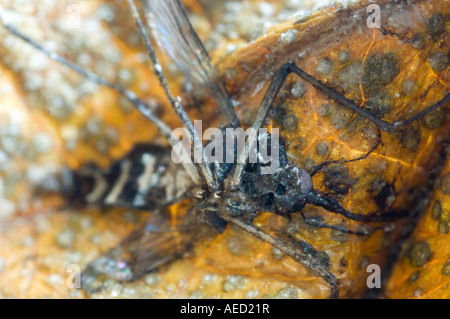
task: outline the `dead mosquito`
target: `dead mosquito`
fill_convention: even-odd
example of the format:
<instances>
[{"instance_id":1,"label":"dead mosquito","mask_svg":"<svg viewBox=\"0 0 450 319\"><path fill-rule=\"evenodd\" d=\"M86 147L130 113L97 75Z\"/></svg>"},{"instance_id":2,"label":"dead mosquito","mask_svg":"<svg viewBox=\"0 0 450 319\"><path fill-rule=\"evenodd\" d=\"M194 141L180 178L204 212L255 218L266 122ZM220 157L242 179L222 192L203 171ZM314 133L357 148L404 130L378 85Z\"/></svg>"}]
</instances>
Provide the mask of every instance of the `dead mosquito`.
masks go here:
<instances>
[{"instance_id":1,"label":"dead mosquito","mask_svg":"<svg viewBox=\"0 0 450 319\"><path fill-rule=\"evenodd\" d=\"M377 141L364 156L346 161L328 161L317 166L311 174L289 162L282 144L278 146L280 165L275 174L261 174L261 168L266 164L261 161L252 164L248 162L250 138L245 141L245 152L240 152L236 164L226 164L215 161L208 165L204 159L204 147L194 133L194 126L181 104L171 93L165 76L133 0L128 0L131 11L148 51L156 75L171 105L183 127L189 131L194 146L193 155L203 159L200 163L185 163L178 165L171 160L171 148L152 144L138 144L124 157L105 170L86 168L62 174L63 191L68 198L90 204L131 207L147 211L158 210L178 202L187 197L192 199L193 205L184 218L184 225L168 229L163 224L158 214L151 214L145 224L127 238L119 245L89 264L82 274L82 287L90 293L99 289L97 278L103 274L122 280L133 280L145 273L182 255L196 242L205 238L215 232L222 233L229 222L273 246L325 280L330 288L330 297L335 298L339 297L339 284L330 269L328 257L308 244L289 238L281 238L254 226L251 222L262 212L271 212L290 219L291 214L301 213L306 204L323 207L330 212L358 222L386 222L405 216L400 213L389 212L384 214L360 215L349 212L333 197L320 193L313 188L312 176L327 165L338 162L350 162L365 159L380 143L380 134ZM161 41L170 56L184 72L191 82L206 89L226 117L227 127L242 128L224 83L211 63L204 47L191 25L179 0L146 0L144 4L149 22L156 38ZM291 63L279 68L272 80L255 116L251 127L256 131L262 126L266 116L288 75L294 73L342 105L372 122L381 130L390 132L419 119L448 102L450 94L434 105L405 120L389 123L373 115ZM172 130L152 112L150 108L131 91L119 85L112 83L48 50L10 25L0 6L0 18L6 29L51 58L94 82L111 88L124 96L148 119L155 124L159 132L171 145L175 143L171 138ZM304 217L306 222L317 227L324 227L358 235L365 235L379 228L373 227L369 230L353 231ZM259 136L270 143L271 135ZM237 153L236 146L224 152Z\"/></svg>"}]
</instances>

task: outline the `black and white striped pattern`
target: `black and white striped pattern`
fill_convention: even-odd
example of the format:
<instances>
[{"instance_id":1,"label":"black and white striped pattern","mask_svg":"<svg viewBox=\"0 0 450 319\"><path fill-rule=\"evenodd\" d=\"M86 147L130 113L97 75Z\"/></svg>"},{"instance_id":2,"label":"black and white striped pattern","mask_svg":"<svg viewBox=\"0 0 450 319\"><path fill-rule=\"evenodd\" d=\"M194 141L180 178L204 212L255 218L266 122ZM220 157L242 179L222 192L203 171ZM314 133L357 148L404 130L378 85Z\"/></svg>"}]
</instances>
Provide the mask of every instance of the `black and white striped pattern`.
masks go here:
<instances>
[{"instance_id":1,"label":"black and white striped pattern","mask_svg":"<svg viewBox=\"0 0 450 319\"><path fill-rule=\"evenodd\" d=\"M82 204L130 207L147 210L151 210L169 205L182 199L185 195L187 189L194 184L187 174L182 165L175 164L171 159L170 148L149 144L137 144L128 154L105 170L101 170L87 167L74 172L73 181L72 200Z\"/></svg>"}]
</instances>

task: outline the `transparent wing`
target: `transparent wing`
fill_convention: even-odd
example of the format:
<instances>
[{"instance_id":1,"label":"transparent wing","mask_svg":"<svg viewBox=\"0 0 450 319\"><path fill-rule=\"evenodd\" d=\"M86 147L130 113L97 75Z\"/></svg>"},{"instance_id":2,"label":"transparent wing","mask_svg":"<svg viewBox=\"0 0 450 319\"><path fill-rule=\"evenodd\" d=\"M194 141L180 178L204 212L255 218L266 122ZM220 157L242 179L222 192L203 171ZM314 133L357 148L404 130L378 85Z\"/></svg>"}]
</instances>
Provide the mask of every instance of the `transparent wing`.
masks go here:
<instances>
[{"instance_id":1,"label":"transparent wing","mask_svg":"<svg viewBox=\"0 0 450 319\"><path fill-rule=\"evenodd\" d=\"M181 4L178 0L145 0L146 15L154 36L159 44L174 61L183 72L189 81L197 88L205 88L210 96L214 99L225 115L230 123L236 127L240 126L233 104L222 79L215 68L212 64L206 51L200 39L191 25Z\"/></svg>"},{"instance_id":2,"label":"transparent wing","mask_svg":"<svg viewBox=\"0 0 450 319\"><path fill-rule=\"evenodd\" d=\"M81 281L82 287L86 292L91 293L98 291L102 289L102 283L108 276L118 280L124 280L129 281L134 280L142 275L183 255L191 249L193 244L215 234L215 230L211 227L204 224L192 224L184 226L175 227L170 225L167 216L166 217L154 211L142 227L133 232L116 247L112 249L105 254L89 263L81 275Z\"/></svg>"}]
</instances>

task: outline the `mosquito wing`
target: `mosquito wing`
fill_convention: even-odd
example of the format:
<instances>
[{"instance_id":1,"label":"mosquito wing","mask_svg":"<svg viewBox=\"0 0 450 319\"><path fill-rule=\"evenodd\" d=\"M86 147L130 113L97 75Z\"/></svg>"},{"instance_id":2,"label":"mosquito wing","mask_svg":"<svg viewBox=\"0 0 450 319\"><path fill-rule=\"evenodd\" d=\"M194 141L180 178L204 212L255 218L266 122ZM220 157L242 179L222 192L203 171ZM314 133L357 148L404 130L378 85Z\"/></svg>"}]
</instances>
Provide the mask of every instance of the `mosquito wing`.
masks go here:
<instances>
[{"instance_id":1,"label":"mosquito wing","mask_svg":"<svg viewBox=\"0 0 450 319\"><path fill-rule=\"evenodd\" d=\"M186 190L194 184L182 166L172 161L170 148L151 144L137 144L127 155L105 170L87 166L74 172L70 172L68 177L63 180L63 192L70 202L78 204L109 206L131 207L146 210L158 209L180 201L186 196Z\"/></svg>"},{"instance_id":2,"label":"mosquito wing","mask_svg":"<svg viewBox=\"0 0 450 319\"><path fill-rule=\"evenodd\" d=\"M167 216L164 216L158 212L154 212L149 217L145 224L140 228L133 232L116 247L112 249L102 256L89 263L81 275L81 281L82 287L86 292L91 293L102 289L102 281L107 277L111 277L117 280L122 280L131 281L150 271L175 259L182 256L192 248L193 244L215 234L215 230L211 227L204 224L193 224L175 227L170 225Z\"/></svg>"},{"instance_id":3,"label":"mosquito wing","mask_svg":"<svg viewBox=\"0 0 450 319\"><path fill-rule=\"evenodd\" d=\"M185 76L192 84L196 88L206 88L207 92L217 103L231 124L235 127L239 127L240 125L229 94L226 89L224 82L211 62L207 53L201 41L187 18L185 11L179 0L145 0L146 15L154 36L160 45L183 72Z\"/></svg>"}]
</instances>

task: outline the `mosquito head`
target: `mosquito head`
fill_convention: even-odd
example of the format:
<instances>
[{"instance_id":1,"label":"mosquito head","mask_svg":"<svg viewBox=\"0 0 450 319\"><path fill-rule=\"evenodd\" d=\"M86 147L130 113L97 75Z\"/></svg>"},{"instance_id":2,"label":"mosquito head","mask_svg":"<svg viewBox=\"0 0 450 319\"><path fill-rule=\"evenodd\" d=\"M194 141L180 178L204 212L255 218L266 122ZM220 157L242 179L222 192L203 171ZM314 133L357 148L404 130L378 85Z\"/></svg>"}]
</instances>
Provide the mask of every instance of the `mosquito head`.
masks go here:
<instances>
[{"instance_id":1,"label":"mosquito head","mask_svg":"<svg viewBox=\"0 0 450 319\"><path fill-rule=\"evenodd\" d=\"M310 193L313 189L313 184L312 179L308 172L305 170L295 166L290 166L279 171L274 177L277 181L277 185L274 191L274 204L276 211L283 214L287 214L301 211L306 204L306 195Z\"/></svg>"},{"instance_id":2,"label":"mosquito head","mask_svg":"<svg viewBox=\"0 0 450 319\"><path fill-rule=\"evenodd\" d=\"M283 192L281 188L279 191L285 193L291 190L299 194L305 195L309 193L313 188L313 184L312 179L309 173L304 169L300 168L296 166L289 166L283 169L276 173L274 177L279 181L279 187L283 188L287 191Z\"/></svg>"}]
</instances>

